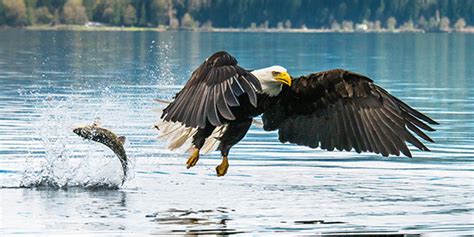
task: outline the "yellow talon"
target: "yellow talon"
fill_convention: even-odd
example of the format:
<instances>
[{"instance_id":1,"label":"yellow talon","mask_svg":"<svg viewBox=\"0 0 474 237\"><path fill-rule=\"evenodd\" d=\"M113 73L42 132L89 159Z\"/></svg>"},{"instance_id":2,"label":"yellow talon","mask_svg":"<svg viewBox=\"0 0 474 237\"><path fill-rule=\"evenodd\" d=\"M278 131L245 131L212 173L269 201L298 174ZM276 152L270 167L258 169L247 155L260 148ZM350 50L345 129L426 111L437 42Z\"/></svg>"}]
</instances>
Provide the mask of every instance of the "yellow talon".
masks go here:
<instances>
[{"instance_id":1,"label":"yellow talon","mask_svg":"<svg viewBox=\"0 0 474 237\"><path fill-rule=\"evenodd\" d=\"M188 159L186 163L187 165L187 169L191 168L191 167L195 166L199 159L199 149L195 148L193 152L189 158Z\"/></svg>"},{"instance_id":2,"label":"yellow talon","mask_svg":"<svg viewBox=\"0 0 474 237\"><path fill-rule=\"evenodd\" d=\"M219 177L224 176L227 172L229 166L228 161L228 160L227 156L224 156L222 160L221 164L216 167L217 176Z\"/></svg>"}]
</instances>

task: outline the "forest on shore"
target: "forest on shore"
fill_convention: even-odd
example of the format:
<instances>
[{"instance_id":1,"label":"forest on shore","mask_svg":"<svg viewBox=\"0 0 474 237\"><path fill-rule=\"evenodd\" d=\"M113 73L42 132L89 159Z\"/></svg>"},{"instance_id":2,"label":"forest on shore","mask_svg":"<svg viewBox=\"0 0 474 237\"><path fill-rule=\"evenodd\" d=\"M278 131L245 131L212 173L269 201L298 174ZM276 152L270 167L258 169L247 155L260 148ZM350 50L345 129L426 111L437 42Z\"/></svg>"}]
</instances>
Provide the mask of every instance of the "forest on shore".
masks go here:
<instances>
[{"instance_id":1,"label":"forest on shore","mask_svg":"<svg viewBox=\"0 0 474 237\"><path fill-rule=\"evenodd\" d=\"M392 30L399 29L403 30L442 31L462 30L474 23L474 0L323 0L319 1L309 0L0 0L0 26L15 27L42 25L52 26L59 25L119 26L130 27L159 27L165 29L201 29L224 28L249 29L329 29L335 31L374 30Z\"/></svg>"}]
</instances>

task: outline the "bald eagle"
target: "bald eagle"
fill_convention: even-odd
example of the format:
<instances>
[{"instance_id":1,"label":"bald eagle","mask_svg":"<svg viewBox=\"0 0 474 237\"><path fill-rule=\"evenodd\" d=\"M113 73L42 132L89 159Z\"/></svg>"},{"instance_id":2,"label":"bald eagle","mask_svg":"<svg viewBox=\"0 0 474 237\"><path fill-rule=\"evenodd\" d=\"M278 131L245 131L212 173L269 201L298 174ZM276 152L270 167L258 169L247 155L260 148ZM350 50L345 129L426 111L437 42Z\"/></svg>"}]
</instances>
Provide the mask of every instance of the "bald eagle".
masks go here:
<instances>
[{"instance_id":1,"label":"bald eagle","mask_svg":"<svg viewBox=\"0 0 474 237\"><path fill-rule=\"evenodd\" d=\"M421 130L434 131L428 124L439 124L390 94L366 76L341 69L335 69L298 77L293 79L284 67L276 66L250 71L239 66L236 59L227 52L221 51L214 54L208 58L194 71L182 90L176 94L173 101L163 110L160 121L156 126L161 132L161 137L169 140L169 149L176 149L190 143L191 155L187 161L187 168L193 167L198 161L200 152L207 152L217 145L222 155L222 163L216 167L217 176L225 175L229 166L228 161L229 150L245 136L251 125L254 117L262 115L263 127L265 131L278 130L279 140L283 143L287 142L332 151L336 149L340 151L372 152L384 156L403 154L408 157L413 157L405 142L410 143L420 150L429 151L427 147L414 136L411 131L428 142L434 141Z\"/></svg>"}]
</instances>

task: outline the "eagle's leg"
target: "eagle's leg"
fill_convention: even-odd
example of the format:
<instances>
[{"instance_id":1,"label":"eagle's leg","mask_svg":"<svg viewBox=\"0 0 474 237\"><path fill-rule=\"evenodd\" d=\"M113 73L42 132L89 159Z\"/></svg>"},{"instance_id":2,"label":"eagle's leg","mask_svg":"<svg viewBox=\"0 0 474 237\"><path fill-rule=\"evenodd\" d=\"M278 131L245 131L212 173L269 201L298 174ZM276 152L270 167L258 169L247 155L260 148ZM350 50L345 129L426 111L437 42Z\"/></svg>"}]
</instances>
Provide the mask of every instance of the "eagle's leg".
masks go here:
<instances>
[{"instance_id":1,"label":"eagle's leg","mask_svg":"<svg viewBox=\"0 0 474 237\"><path fill-rule=\"evenodd\" d=\"M227 156L223 156L222 159L222 161L220 165L216 166L216 172L218 177L224 176L227 172L229 166L228 162L228 158Z\"/></svg>"},{"instance_id":2,"label":"eagle's leg","mask_svg":"<svg viewBox=\"0 0 474 237\"><path fill-rule=\"evenodd\" d=\"M213 126L208 122L204 128L199 128L195 135L193 136L193 140L192 142L194 147L193 151L191 155L188 159L186 163L188 169L194 166L195 166L199 159L199 152L203 145L204 145L206 138L210 136L215 128L215 126Z\"/></svg>"},{"instance_id":3,"label":"eagle's leg","mask_svg":"<svg viewBox=\"0 0 474 237\"><path fill-rule=\"evenodd\" d=\"M186 163L187 167L187 169L191 168L191 167L195 166L199 159L199 150L198 148L194 148L193 151L188 159Z\"/></svg>"},{"instance_id":4,"label":"eagle's leg","mask_svg":"<svg viewBox=\"0 0 474 237\"><path fill-rule=\"evenodd\" d=\"M220 139L220 143L218 148L221 152L222 160L221 164L216 167L216 172L218 177L226 175L229 166L228 159L228 155L231 147L238 143L246 134L250 127L252 123L252 119L250 118L248 119L238 120L230 122Z\"/></svg>"}]
</instances>

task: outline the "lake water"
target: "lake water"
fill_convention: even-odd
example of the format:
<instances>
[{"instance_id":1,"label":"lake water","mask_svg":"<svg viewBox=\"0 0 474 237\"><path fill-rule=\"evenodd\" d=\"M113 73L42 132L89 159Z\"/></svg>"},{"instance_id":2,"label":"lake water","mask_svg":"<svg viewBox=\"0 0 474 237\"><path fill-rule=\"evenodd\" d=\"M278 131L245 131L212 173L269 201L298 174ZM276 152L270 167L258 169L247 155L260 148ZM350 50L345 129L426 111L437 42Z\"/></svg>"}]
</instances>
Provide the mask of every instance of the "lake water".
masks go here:
<instances>
[{"instance_id":1,"label":"lake water","mask_svg":"<svg viewBox=\"0 0 474 237\"><path fill-rule=\"evenodd\" d=\"M390 233L448 235L474 235L474 34L347 34L140 32L76 32L0 30L0 221L0 235L37 235L70 234L100 235L239 234L246 235L364 233ZM244 68L253 69L278 64L285 66L293 76L334 68L344 68L365 74L392 93L441 123L430 135L437 143L428 145L433 152L413 152L414 158L398 157L383 158L376 155L345 152L328 152L279 143L275 133L252 127L244 140L231 150L229 173L224 177L216 178L214 167L221 162L218 151L202 156L197 166L188 170L184 167L188 155L167 151L153 126L159 116L156 111L163 106L154 102L154 98L170 99L186 81L191 72L208 56L217 50L227 50L235 56ZM132 160L131 175L122 187L117 188L121 178L120 164L112 152L100 144L83 140L71 132L73 126L92 123L97 117L105 127L127 137L126 150Z\"/></svg>"}]
</instances>

